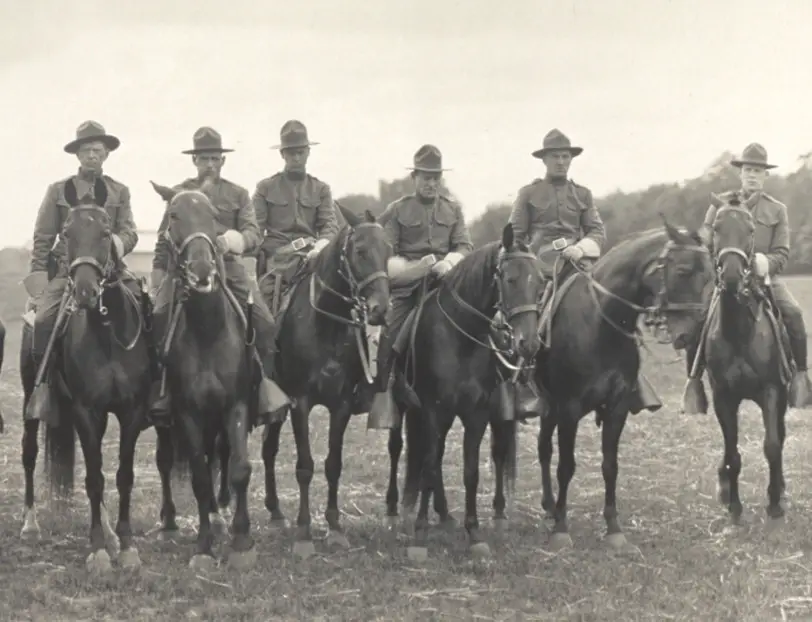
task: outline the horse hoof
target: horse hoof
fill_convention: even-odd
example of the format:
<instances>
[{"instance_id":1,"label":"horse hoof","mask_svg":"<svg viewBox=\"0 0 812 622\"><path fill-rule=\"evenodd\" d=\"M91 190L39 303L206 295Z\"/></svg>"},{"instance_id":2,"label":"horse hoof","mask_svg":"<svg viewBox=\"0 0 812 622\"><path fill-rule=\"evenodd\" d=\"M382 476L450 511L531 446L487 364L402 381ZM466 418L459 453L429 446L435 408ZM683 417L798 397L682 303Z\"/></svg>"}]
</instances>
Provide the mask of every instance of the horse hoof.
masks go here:
<instances>
[{"instance_id":1,"label":"horse hoof","mask_svg":"<svg viewBox=\"0 0 812 622\"><path fill-rule=\"evenodd\" d=\"M385 519L385 523L388 530L392 531L396 531L399 527L400 520L398 515L390 516L392 515L387 515Z\"/></svg>"},{"instance_id":2,"label":"horse hoof","mask_svg":"<svg viewBox=\"0 0 812 622\"><path fill-rule=\"evenodd\" d=\"M549 544L551 549L556 551L570 548L574 545L572 539L568 532L554 532L550 538Z\"/></svg>"},{"instance_id":3,"label":"horse hoof","mask_svg":"<svg viewBox=\"0 0 812 622\"><path fill-rule=\"evenodd\" d=\"M100 550L90 553L86 561L86 566L91 575L98 576L105 576L112 573L112 565L110 556L105 549L100 549Z\"/></svg>"},{"instance_id":4,"label":"horse hoof","mask_svg":"<svg viewBox=\"0 0 812 622\"><path fill-rule=\"evenodd\" d=\"M298 558L304 560L309 558L315 555L315 546L312 540L297 540L293 546L293 554Z\"/></svg>"},{"instance_id":5,"label":"horse hoof","mask_svg":"<svg viewBox=\"0 0 812 622\"><path fill-rule=\"evenodd\" d=\"M455 529L458 525L458 521L452 514L448 514L439 520L439 525L442 529L449 530Z\"/></svg>"},{"instance_id":6,"label":"horse hoof","mask_svg":"<svg viewBox=\"0 0 812 622\"><path fill-rule=\"evenodd\" d=\"M279 518L271 518L269 522L269 527L273 530L280 531L284 531L287 527L287 523L286 518L283 517Z\"/></svg>"},{"instance_id":7,"label":"horse hoof","mask_svg":"<svg viewBox=\"0 0 812 622\"><path fill-rule=\"evenodd\" d=\"M778 505L776 506L768 506L766 510L768 517L775 520L785 518L785 512L782 506Z\"/></svg>"},{"instance_id":8,"label":"horse hoof","mask_svg":"<svg viewBox=\"0 0 812 622\"><path fill-rule=\"evenodd\" d=\"M35 542L39 540L41 536L40 528L36 522L32 522L26 521L21 530L20 537L22 541L29 542Z\"/></svg>"},{"instance_id":9,"label":"horse hoof","mask_svg":"<svg viewBox=\"0 0 812 622\"><path fill-rule=\"evenodd\" d=\"M228 565L233 569L240 571L245 571L254 567L257 563L258 557L256 550L254 547L246 551L231 551L228 557Z\"/></svg>"},{"instance_id":10,"label":"horse hoof","mask_svg":"<svg viewBox=\"0 0 812 622\"><path fill-rule=\"evenodd\" d=\"M611 549L616 550L621 550L626 546L627 542L625 535L621 532L617 532L615 533L610 533L605 536L605 542Z\"/></svg>"},{"instance_id":11,"label":"horse hoof","mask_svg":"<svg viewBox=\"0 0 812 622\"><path fill-rule=\"evenodd\" d=\"M407 558L411 561L417 563L421 563L425 562L428 558L428 551L426 547L420 546L409 546L407 549Z\"/></svg>"},{"instance_id":12,"label":"horse hoof","mask_svg":"<svg viewBox=\"0 0 812 622\"><path fill-rule=\"evenodd\" d=\"M137 549L133 548L129 548L120 552L118 559L119 564L122 569L133 570L140 568L141 562Z\"/></svg>"},{"instance_id":13,"label":"horse hoof","mask_svg":"<svg viewBox=\"0 0 812 622\"><path fill-rule=\"evenodd\" d=\"M163 530L158 532L158 539L163 542L175 542L179 536L179 529L167 530Z\"/></svg>"},{"instance_id":14,"label":"horse hoof","mask_svg":"<svg viewBox=\"0 0 812 622\"><path fill-rule=\"evenodd\" d=\"M504 533L508 531L509 527L509 520L506 518L493 518L493 526L495 530L500 533Z\"/></svg>"},{"instance_id":15,"label":"horse hoof","mask_svg":"<svg viewBox=\"0 0 812 622\"><path fill-rule=\"evenodd\" d=\"M213 571L216 568L217 564L216 560L211 555L201 554L196 554L191 559L189 563L189 568L196 571L207 572Z\"/></svg>"},{"instance_id":16,"label":"horse hoof","mask_svg":"<svg viewBox=\"0 0 812 622\"><path fill-rule=\"evenodd\" d=\"M327 536L327 545L330 547L335 547L343 549L350 549L350 544L346 536L342 532L334 530L330 530Z\"/></svg>"},{"instance_id":17,"label":"horse hoof","mask_svg":"<svg viewBox=\"0 0 812 622\"><path fill-rule=\"evenodd\" d=\"M215 535L223 535L227 534L228 530L227 524L224 518L218 513L210 513L209 517L212 528Z\"/></svg>"},{"instance_id":18,"label":"horse hoof","mask_svg":"<svg viewBox=\"0 0 812 622\"><path fill-rule=\"evenodd\" d=\"M486 559L491 557L491 551L489 546L487 542L478 542L470 545L470 552L472 557L476 559Z\"/></svg>"}]
</instances>

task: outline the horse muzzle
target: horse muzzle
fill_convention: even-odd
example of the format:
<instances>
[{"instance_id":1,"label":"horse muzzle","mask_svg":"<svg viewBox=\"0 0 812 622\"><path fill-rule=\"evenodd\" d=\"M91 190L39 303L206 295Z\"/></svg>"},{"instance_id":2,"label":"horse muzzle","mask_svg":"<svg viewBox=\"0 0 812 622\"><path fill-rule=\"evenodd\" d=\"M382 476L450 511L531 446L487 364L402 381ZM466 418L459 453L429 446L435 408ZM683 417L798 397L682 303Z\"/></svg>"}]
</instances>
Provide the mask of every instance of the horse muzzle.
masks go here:
<instances>
[{"instance_id":1,"label":"horse muzzle","mask_svg":"<svg viewBox=\"0 0 812 622\"><path fill-rule=\"evenodd\" d=\"M186 271L185 276L186 283L189 289L197 293L204 294L208 294L214 291L216 276L216 272L213 266L206 263L197 263L189 266Z\"/></svg>"}]
</instances>

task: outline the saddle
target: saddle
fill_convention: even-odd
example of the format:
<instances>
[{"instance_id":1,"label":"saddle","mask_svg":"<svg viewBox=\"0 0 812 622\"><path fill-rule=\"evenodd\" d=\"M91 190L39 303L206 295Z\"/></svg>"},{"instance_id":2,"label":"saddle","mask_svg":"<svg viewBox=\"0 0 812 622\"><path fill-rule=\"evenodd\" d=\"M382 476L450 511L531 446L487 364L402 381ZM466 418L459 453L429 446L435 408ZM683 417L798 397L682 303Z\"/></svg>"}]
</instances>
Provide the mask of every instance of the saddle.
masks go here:
<instances>
[{"instance_id":1,"label":"saddle","mask_svg":"<svg viewBox=\"0 0 812 622\"><path fill-rule=\"evenodd\" d=\"M259 271L261 275L258 282L258 287L270 310L277 324L287 308L296 285L302 281L309 272L309 266L306 249L311 246L306 240L301 238L288 245L279 249L271 257L264 255L258 263Z\"/></svg>"}]
</instances>

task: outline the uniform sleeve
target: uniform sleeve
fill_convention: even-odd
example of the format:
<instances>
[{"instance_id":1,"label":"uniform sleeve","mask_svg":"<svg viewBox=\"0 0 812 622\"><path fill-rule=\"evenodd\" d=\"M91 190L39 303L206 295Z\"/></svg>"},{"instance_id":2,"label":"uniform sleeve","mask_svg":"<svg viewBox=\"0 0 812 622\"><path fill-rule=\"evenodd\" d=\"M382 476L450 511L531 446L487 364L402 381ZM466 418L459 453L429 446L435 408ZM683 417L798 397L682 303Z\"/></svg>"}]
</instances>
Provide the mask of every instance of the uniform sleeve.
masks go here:
<instances>
[{"instance_id":1,"label":"uniform sleeve","mask_svg":"<svg viewBox=\"0 0 812 622\"><path fill-rule=\"evenodd\" d=\"M263 182L259 182L256 187L251 199L259 232L262 240L264 237L267 229L268 217L268 206L265 199L264 184Z\"/></svg>"},{"instance_id":2,"label":"uniform sleeve","mask_svg":"<svg viewBox=\"0 0 812 622\"><path fill-rule=\"evenodd\" d=\"M322 184L320 191L320 201L317 213L315 226L316 230L315 232L318 238L323 239L332 240L336 235L338 231L338 223L336 215L336 208L333 201L331 190L328 184Z\"/></svg>"},{"instance_id":3,"label":"uniform sleeve","mask_svg":"<svg viewBox=\"0 0 812 622\"><path fill-rule=\"evenodd\" d=\"M138 241L138 234L131 207L131 196L128 186L122 186L121 191L121 205L118 211L117 220L114 231L119 237L123 244L124 255L129 254L135 247Z\"/></svg>"},{"instance_id":4,"label":"uniform sleeve","mask_svg":"<svg viewBox=\"0 0 812 622\"><path fill-rule=\"evenodd\" d=\"M586 209L581 212L580 223L584 234L584 238L592 240L595 244L599 253L601 252L605 243L606 239L605 227L599 212L594 203L592 192L585 188L585 195L583 199L583 203Z\"/></svg>"},{"instance_id":5,"label":"uniform sleeve","mask_svg":"<svg viewBox=\"0 0 812 622\"><path fill-rule=\"evenodd\" d=\"M259 229L255 211L251 198L246 189L240 188L237 191L237 198L239 209L237 216L237 230L243 235L244 243L244 248L243 253L249 254L258 248L262 240L262 236Z\"/></svg>"},{"instance_id":6,"label":"uniform sleeve","mask_svg":"<svg viewBox=\"0 0 812 622\"><path fill-rule=\"evenodd\" d=\"M152 266L154 270L168 271L169 255L169 240L166 239L166 232L168 228L168 209L165 209L161 222L158 228L158 235L154 250Z\"/></svg>"},{"instance_id":7,"label":"uniform sleeve","mask_svg":"<svg viewBox=\"0 0 812 622\"><path fill-rule=\"evenodd\" d=\"M519 192L514 202L509 221L513 228L514 236L517 241L525 244L529 244L530 228L530 220L528 208L528 192L525 186Z\"/></svg>"},{"instance_id":8,"label":"uniform sleeve","mask_svg":"<svg viewBox=\"0 0 812 622\"><path fill-rule=\"evenodd\" d=\"M451 231L450 244L450 252L460 253L458 254L466 255L473 250L473 246L471 238L464 216L462 209L460 205L455 205L456 221Z\"/></svg>"},{"instance_id":9,"label":"uniform sleeve","mask_svg":"<svg viewBox=\"0 0 812 622\"><path fill-rule=\"evenodd\" d=\"M389 216L384 225L386 236L393 249L393 255L398 256L400 253L399 245L400 237L400 232L398 219L395 216L395 208L394 204L390 204L385 211Z\"/></svg>"},{"instance_id":10,"label":"uniform sleeve","mask_svg":"<svg viewBox=\"0 0 812 622\"><path fill-rule=\"evenodd\" d=\"M772 241L769 253L766 254L769 264L769 273L772 275L777 275L781 273L787 264L790 248L790 240L788 220L788 211L786 205L781 205L778 215L778 221L774 229Z\"/></svg>"},{"instance_id":11,"label":"uniform sleeve","mask_svg":"<svg viewBox=\"0 0 812 622\"><path fill-rule=\"evenodd\" d=\"M30 272L47 271L49 254L59 233L60 224L57 203L58 192L56 184L51 184L48 188L38 211L33 236L33 245L31 254L30 267Z\"/></svg>"},{"instance_id":12,"label":"uniform sleeve","mask_svg":"<svg viewBox=\"0 0 812 622\"><path fill-rule=\"evenodd\" d=\"M715 220L717 209L715 205L711 204L707 210L702 225L700 226L699 233L700 237L705 245L709 248L711 247L713 240L713 224Z\"/></svg>"}]
</instances>

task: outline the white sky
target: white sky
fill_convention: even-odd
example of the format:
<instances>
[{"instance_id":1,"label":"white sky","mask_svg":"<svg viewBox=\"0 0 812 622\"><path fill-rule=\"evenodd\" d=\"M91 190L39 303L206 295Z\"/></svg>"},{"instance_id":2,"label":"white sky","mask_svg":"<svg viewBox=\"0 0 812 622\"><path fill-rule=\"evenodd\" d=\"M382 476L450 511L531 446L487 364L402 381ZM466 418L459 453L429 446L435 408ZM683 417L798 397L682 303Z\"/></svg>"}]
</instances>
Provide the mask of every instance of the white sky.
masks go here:
<instances>
[{"instance_id":1,"label":"white sky","mask_svg":"<svg viewBox=\"0 0 812 622\"><path fill-rule=\"evenodd\" d=\"M419 144L432 141L443 151L449 185L462 201L469 219L481 213L488 202L510 200L521 185L542 174L541 162L530 157L548 130L557 126L586 150L573 166L572 176L599 194L696 176L724 149L739 151L750 141L763 142L782 169L795 168L798 155L812 150L812 85L808 65L812 57L812 0L473 0L310 0L306 3L258 2L254 0L85 0L81 3L47 0L28 3L24 11L16 0L0 0L0 158L4 200L0 247L30 239L36 212L48 183L74 172L77 160L61 151L81 121L94 118L122 139L122 147L109 158L105 171L131 187L137 226L148 230L157 227L163 207L147 180L173 184L195 173L188 156L181 155L199 125L213 125L237 151L230 155L223 175L253 191L256 181L279 169L280 157L271 149L285 120L296 117L306 123L314 141L309 171L332 185L335 196L351 192L377 193L377 180L402 176Z\"/></svg>"}]
</instances>

